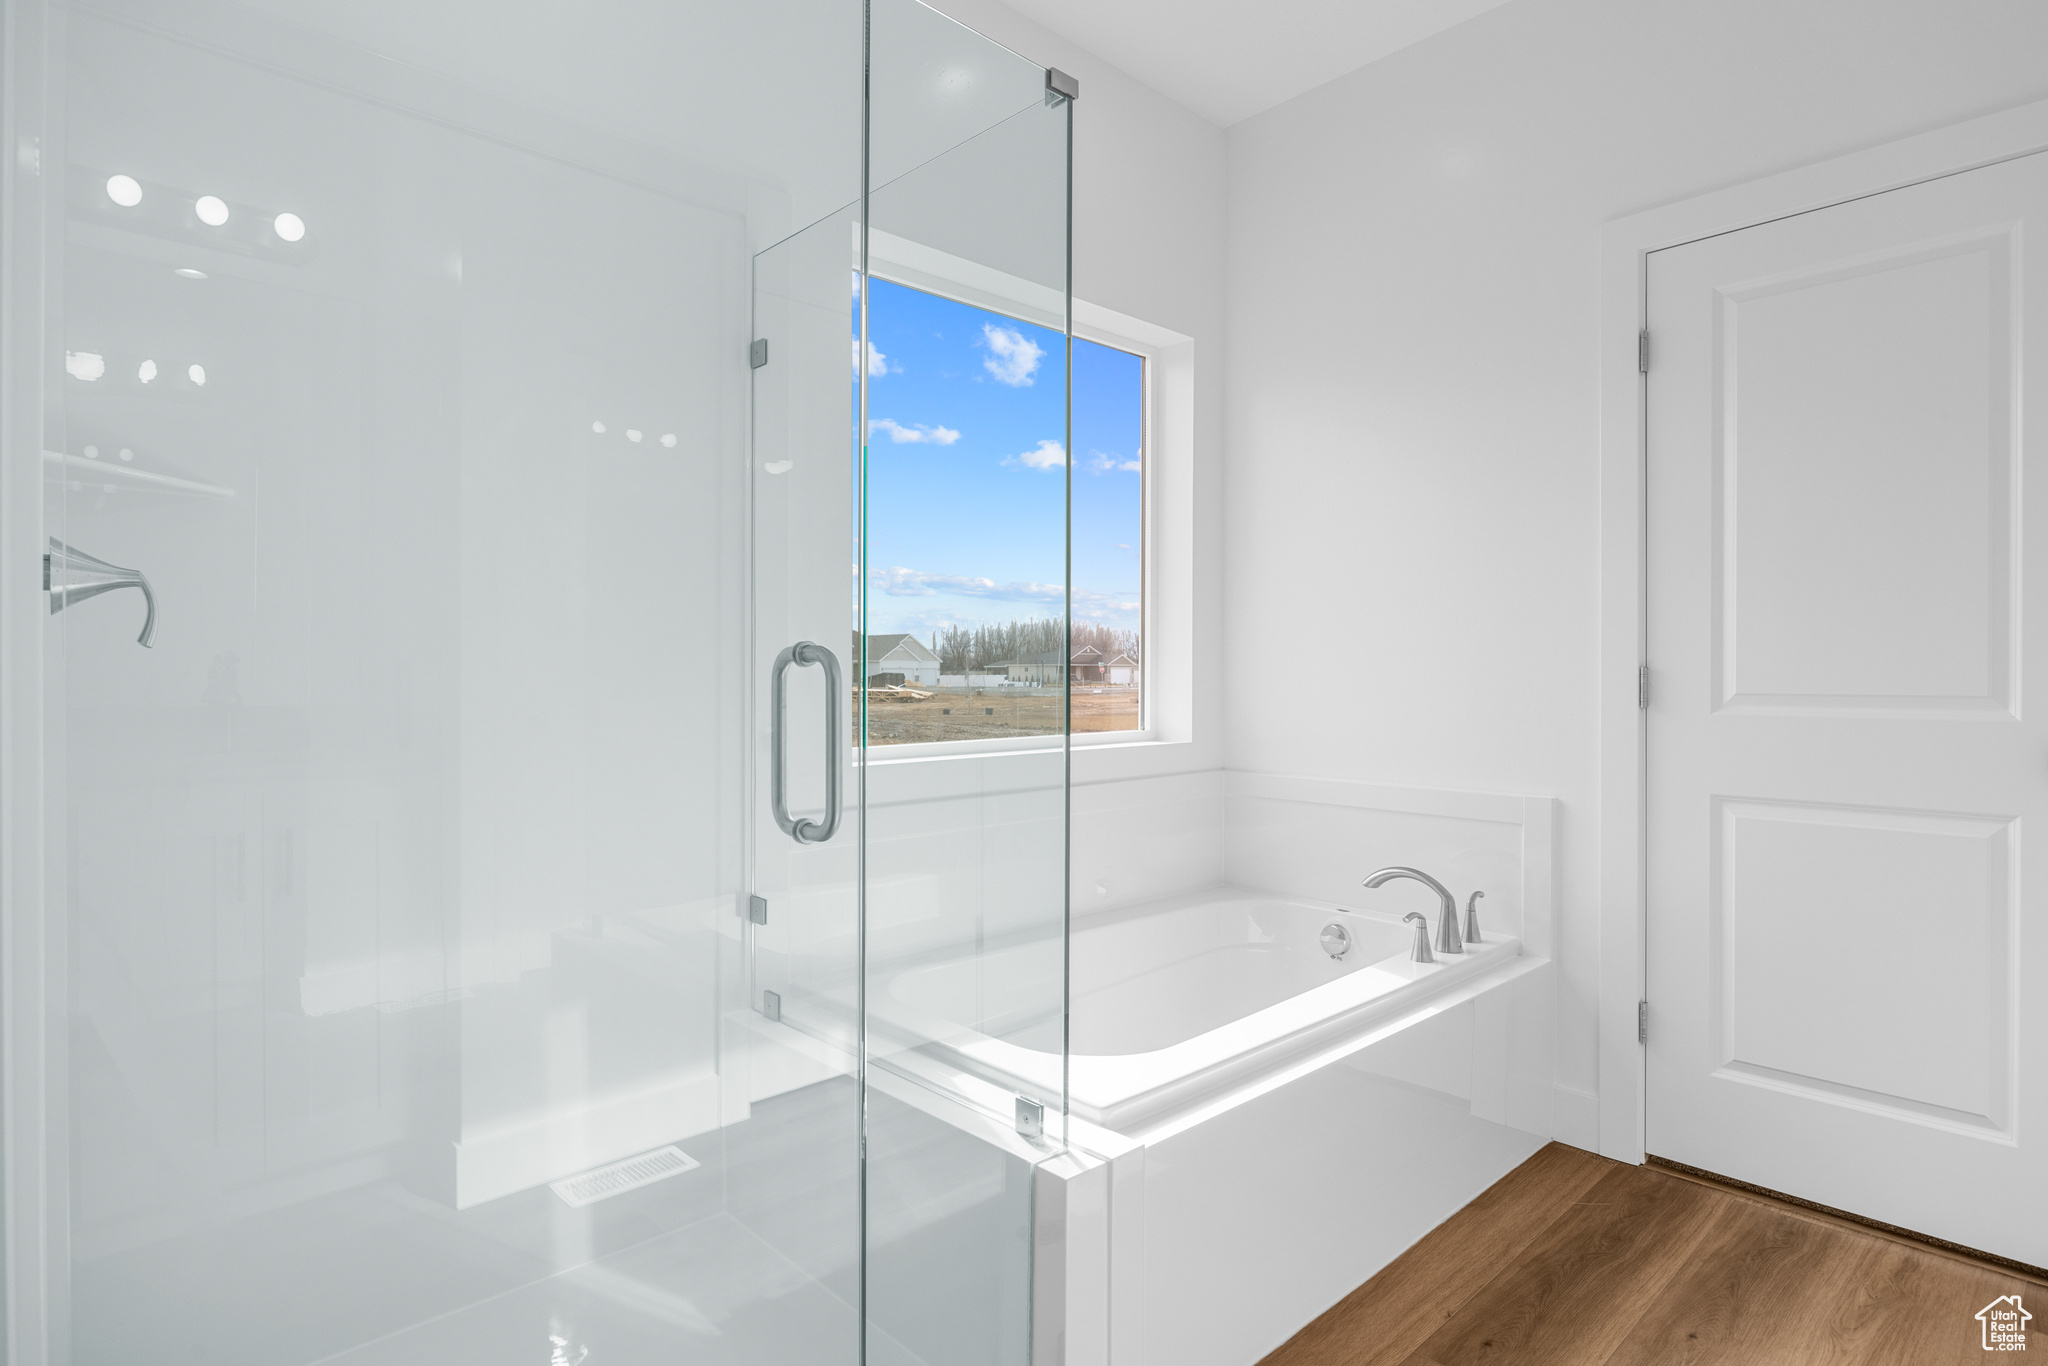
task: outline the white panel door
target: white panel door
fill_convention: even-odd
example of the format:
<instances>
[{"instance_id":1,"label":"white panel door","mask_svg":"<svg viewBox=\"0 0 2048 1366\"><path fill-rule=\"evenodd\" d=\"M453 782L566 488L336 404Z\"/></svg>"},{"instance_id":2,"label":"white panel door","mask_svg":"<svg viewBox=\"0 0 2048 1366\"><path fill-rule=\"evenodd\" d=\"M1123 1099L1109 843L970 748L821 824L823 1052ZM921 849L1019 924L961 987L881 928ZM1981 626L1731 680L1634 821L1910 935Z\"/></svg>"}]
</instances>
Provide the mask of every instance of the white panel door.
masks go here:
<instances>
[{"instance_id":1,"label":"white panel door","mask_svg":"<svg viewBox=\"0 0 2048 1366\"><path fill-rule=\"evenodd\" d=\"M2048 283L2021 268L2024 240L2048 238L2048 157L2036 155L1655 253L1650 259L1649 498L1649 1002L1647 1149L1655 1155L2039 1266L2048 1254L2048 976L2022 959L2048 932L2041 871L2048 818L2048 604L2044 439L2021 415L2048 412L2048 367L2027 338L2048 338Z\"/></svg>"}]
</instances>

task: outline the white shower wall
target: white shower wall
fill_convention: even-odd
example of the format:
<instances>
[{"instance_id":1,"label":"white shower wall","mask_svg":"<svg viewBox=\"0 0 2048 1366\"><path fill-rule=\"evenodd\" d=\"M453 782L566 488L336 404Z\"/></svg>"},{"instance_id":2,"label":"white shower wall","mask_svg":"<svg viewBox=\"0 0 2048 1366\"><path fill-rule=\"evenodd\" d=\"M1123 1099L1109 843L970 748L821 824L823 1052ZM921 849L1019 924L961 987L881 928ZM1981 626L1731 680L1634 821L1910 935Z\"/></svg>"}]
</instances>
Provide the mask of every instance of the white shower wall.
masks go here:
<instances>
[{"instance_id":1,"label":"white shower wall","mask_svg":"<svg viewBox=\"0 0 2048 1366\"><path fill-rule=\"evenodd\" d=\"M510 1128L550 1124L558 1133L528 1135L541 1153L581 1150L594 1162L628 1155L661 1131L678 1137L716 1127L714 935L740 888L739 671L718 664L742 657L739 479L724 454L744 442L745 235L742 218L549 169L526 180L481 176L487 231L463 260L480 306L465 309L460 567L460 985L474 994L463 1005L463 1153ZM620 1104L691 1112L607 1138L607 1114ZM563 262L554 243L604 242L603 252ZM516 988L543 969L555 976L545 996Z\"/></svg>"},{"instance_id":2,"label":"white shower wall","mask_svg":"<svg viewBox=\"0 0 2048 1366\"><path fill-rule=\"evenodd\" d=\"M151 574L164 611L154 650L137 650L119 597L59 619L65 641L78 987L87 1049L143 1085L105 1113L80 1099L81 1185L101 1190L105 1130L187 1131L229 1182L306 1162L365 1161L405 1134L415 1180L438 1189L479 1159L498 1172L462 1204L619 1155L604 1111L621 1100L697 1108L696 1130L715 1127L713 917L739 889L737 675L715 662L739 657L740 501L730 453L745 440L746 218L730 186L652 188L273 75L101 19L74 23L81 98L99 78L157 119L78 117L71 130L72 163L218 190L233 203L300 212L313 249L284 263L210 260L203 282L112 250L87 214L68 257L68 344L132 367L137 348L205 361L203 390L68 394L71 453L135 442L137 467L176 472L234 491L209 499L94 485L59 488L53 524L68 541ZM428 1125L413 1108L459 1091L459 1109ZM318 173L279 174L278 145ZM221 91L217 106L178 98L196 85ZM513 1171L501 1150L542 1141ZM240 113L259 101L272 117L256 129Z\"/></svg>"}]
</instances>

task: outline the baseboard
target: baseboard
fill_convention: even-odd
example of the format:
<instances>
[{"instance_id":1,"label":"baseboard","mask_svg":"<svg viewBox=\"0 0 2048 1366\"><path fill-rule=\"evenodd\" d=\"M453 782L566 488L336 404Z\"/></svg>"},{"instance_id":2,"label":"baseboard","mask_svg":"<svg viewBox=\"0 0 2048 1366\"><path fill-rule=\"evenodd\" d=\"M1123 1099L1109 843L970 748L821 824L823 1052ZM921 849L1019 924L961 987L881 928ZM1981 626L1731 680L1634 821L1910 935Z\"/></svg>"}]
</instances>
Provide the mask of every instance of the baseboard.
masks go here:
<instances>
[{"instance_id":1,"label":"baseboard","mask_svg":"<svg viewBox=\"0 0 2048 1366\"><path fill-rule=\"evenodd\" d=\"M1594 1153L1599 1153L1599 1099L1596 1094L1557 1083L1552 1086L1553 1098L1552 1130L1550 1134L1556 1141Z\"/></svg>"}]
</instances>

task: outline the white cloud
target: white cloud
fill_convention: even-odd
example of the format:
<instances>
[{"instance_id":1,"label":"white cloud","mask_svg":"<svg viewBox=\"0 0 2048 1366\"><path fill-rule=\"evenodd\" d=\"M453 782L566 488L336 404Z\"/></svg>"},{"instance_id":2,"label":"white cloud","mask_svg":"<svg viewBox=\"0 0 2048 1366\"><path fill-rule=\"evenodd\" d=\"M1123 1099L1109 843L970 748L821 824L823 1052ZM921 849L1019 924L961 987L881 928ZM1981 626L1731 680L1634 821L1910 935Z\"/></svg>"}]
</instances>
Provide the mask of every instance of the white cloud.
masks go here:
<instances>
[{"instance_id":1,"label":"white cloud","mask_svg":"<svg viewBox=\"0 0 2048 1366\"><path fill-rule=\"evenodd\" d=\"M1050 470L1062 468L1066 463L1065 449L1060 441L1048 438L1041 441L1036 449L1005 459L1004 464L1013 466L1019 464L1038 470Z\"/></svg>"},{"instance_id":2,"label":"white cloud","mask_svg":"<svg viewBox=\"0 0 2048 1366\"><path fill-rule=\"evenodd\" d=\"M1064 603L1065 593L1063 585L1032 582L999 583L988 578L930 573L901 567L871 569L870 577L889 596L933 596L943 594L1045 604Z\"/></svg>"},{"instance_id":3,"label":"white cloud","mask_svg":"<svg viewBox=\"0 0 2048 1366\"><path fill-rule=\"evenodd\" d=\"M1116 471L1138 472L1143 468L1140 459L1123 460L1097 451L1092 453L1089 465L1090 470L1098 474Z\"/></svg>"},{"instance_id":4,"label":"white cloud","mask_svg":"<svg viewBox=\"0 0 2048 1366\"><path fill-rule=\"evenodd\" d=\"M1087 615L1099 618L1109 618L1137 612L1142 604L1135 596L1126 597L1115 594L1102 593L1077 588L1073 594L1074 608L1077 615Z\"/></svg>"},{"instance_id":5,"label":"white cloud","mask_svg":"<svg viewBox=\"0 0 2048 1366\"><path fill-rule=\"evenodd\" d=\"M985 369L1000 382L1013 386L1029 385L1044 353L1041 347L1016 330L985 323L983 329L983 340L990 353L983 361Z\"/></svg>"},{"instance_id":6,"label":"white cloud","mask_svg":"<svg viewBox=\"0 0 2048 1366\"><path fill-rule=\"evenodd\" d=\"M931 573L900 567L870 569L870 579L886 595L894 597L930 597L944 595L996 601L1028 603L1056 610L1066 602L1066 591L1061 584L1030 581L997 582L989 578ZM1097 618L1118 618L1137 612L1141 604L1133 594L1123 595L1077 589L1072 596L1076 614Z\"/></svg>"},{"instance_id":7,"label":"white cloud","mask_svg":"<svg viewBox=\"0 0 2048 1366\"><path fill-rule=\"evenodd\" d=\"M879 377L885 375L890 368L883 353L870 344L869 349L868 372L871 377ZM859 372L860 363L861 341L857 338L850 338L850 363L855 373Z\"/></svg>"},{"instance_id":8,"label":"white cloud","mask_svg":"<svg viewBox=\"0 0 2048 1366\"><path fill-rule=\"evenodd\" d=\"M949 446L958 440L962 434L957 430L948 428L941 425L928 427L922 424L906 426L886 417L870 420L870 432L882 431L888 434L893 443L925 443Z\"/></svg>"}]
</instances>

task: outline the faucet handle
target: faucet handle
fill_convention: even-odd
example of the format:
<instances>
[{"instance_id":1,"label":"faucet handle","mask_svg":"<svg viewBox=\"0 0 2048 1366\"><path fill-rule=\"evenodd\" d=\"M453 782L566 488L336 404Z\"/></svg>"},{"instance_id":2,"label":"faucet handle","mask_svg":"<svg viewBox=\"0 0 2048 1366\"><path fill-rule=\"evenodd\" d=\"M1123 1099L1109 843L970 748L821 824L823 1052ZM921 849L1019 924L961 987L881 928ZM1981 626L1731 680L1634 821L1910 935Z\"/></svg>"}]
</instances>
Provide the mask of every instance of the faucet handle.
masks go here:
<instances>
[{"instance_id":1,"label":"faucet handle","mask_svg":"<svg viewBox=\"0 0 2048 1366\"><path fill-rule=\"evenodd\" d=\"M1477 901L1484 895L1484 891L1474 891L1468 899L1465 911L1463 938L1466 943L1481 943L1481 936L1476 908Z\"/></svg>"},{"instance_id":2,"label":"faucet handle","mask_svg":"<svg viewBox=\"0 0 2048 1366\"><path fill-rule=\"evenodd\" d=\"M1436 961L1432 950L1427 917L1418 912L1409 912L1403 918L1404 923L1414 922L1415 927L1411 952L1411 961L1422 963L1430 963Z\"/></svg>"}]
</instances>

